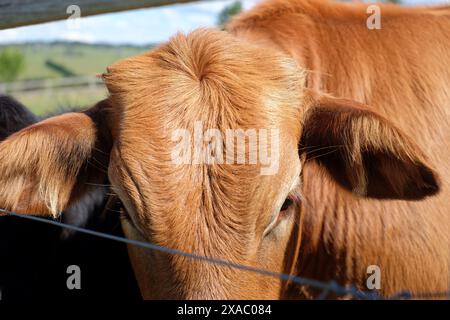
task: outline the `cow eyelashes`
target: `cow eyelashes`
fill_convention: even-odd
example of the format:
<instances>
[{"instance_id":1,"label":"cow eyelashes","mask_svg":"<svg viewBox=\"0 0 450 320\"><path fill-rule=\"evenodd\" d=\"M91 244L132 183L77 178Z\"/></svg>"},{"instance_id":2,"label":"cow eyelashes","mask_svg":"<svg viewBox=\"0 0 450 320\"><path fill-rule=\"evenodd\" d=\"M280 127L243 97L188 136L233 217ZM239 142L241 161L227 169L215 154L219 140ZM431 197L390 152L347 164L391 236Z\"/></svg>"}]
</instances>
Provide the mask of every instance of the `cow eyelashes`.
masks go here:
<instances>
[{"instance_id":1,"label":"cow eyelashes","mask_svg":"<svg viewBox=\"0 0 450 320\"><path fill-rule=\"evenodd\" d=\"M286 198L280 210L280 212L286 211L293 203L293 201L290 197Z\"/></svg>"},{"instance_id":2,"label":"cow eyelashes","mask_svg":"<svg viewBox=\"0 0 450 320\"><path fill-rule=\"evenodd\" d=\"M285 200L281 207L279 211L273 219L266 229L263 234L263 236L266 236L272 232L283 220L289 216L288 211L289 207L290 209L294 203L294 199L290 196L288 196Z\"/></svg>"},{"instance_id":3,"label":"cow eyelashes","mask_svg":"<svg viewBox=\"0 0 450 320\"><path fill-rule=\"evenodd\" d=\"M280 211L277 216L275 221L274 226L275 227L285 218L288 216L288 209L293 205L294 201L291 197L287 197L284 202L281 208L280 207Z\"/></svg>"},{"instance_id":4,"label":"cow eyelashes","mask_svg":"<svg viewBox=\"0 0 450 320\"><path fill-rule=\"evenodd\" d=\"M132 219L129 215L125 208L122 207L120 210L120 219L126 222L132 226L134 227L134 223Z\"/></svg>"}]
</instances>

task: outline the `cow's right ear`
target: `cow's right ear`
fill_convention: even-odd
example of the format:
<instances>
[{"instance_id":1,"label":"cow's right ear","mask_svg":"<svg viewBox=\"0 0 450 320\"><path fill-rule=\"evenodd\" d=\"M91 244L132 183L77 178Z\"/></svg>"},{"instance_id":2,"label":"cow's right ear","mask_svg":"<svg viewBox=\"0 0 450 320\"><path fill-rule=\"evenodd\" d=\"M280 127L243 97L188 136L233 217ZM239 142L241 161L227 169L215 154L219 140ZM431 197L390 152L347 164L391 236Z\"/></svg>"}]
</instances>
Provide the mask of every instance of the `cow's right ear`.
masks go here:
<instances>
[{"instance_id":1,"label":"cow's right ear","mask_svg":"<svg viewBox=\"0 0 450 320\"><path fill-rule=\"evenodd\" d=\"M0 208L19 213L28 214L40 214L56 216L71 205L97 185L103 183L106 177L109 158L109 153L112 143L109 122L110 107L107 99L84 112L76 113L69 113L47 119L14 133L0 144Z\"/></svg>"},{"instance_id":2,"label":"cow's right ear","mask_svg":"<svg viewBox=\"0 0 450 320\"><path fill-rule=\"evenodd\" d=\"M441 189L438 174L431 165L428 158L417 144L389 120L376 113L368 106L351 100L341 99L313 92L309 92L307 96L310 105L303 119L303 133L301 139L301 152L306 154L306 159L318 162L330 175L335 181L345 188L360 196L387 199L418 200L435 194Z\"/></svg>"}]
</instances>

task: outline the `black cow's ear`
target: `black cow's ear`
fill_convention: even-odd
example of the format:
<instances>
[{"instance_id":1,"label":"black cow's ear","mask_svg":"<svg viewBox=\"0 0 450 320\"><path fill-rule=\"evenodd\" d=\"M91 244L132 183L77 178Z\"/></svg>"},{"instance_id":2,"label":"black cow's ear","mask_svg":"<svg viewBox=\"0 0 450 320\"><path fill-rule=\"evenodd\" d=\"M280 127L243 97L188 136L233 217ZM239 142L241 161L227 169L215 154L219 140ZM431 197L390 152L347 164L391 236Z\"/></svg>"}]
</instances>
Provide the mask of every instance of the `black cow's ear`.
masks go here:
<instances>
[{"instance_id":1,"label":"black cow's ear","mask_svg":"<svg viewBox=\"0 0 450 320\"><path fill-rule=\"evenodd\" d=\"M367 106L351 100L341 99L309 92L309 107L305 114L303 121L303 130L299 151L306 154L307 160L316 161L324 167L337 183L356 194L369 197L413 200L436 194L439 190L439 182L437 174L430 164L429 160L416 143L388 120L370 110Z\"/></svg>"},{"instance_id":2,"label":"black cow's ear","mask_svg":"<svg viewBox=\"0 0 450 320\"><path fill-rule=\"evenodd\" d=\"M11 97L6 95L0 95L0 140L4 140L6 138L10 135L20 130L37 122L38 118L22 104Z\"/></svg>"},{"instance_id":3,"label":"black cow's ear","mask_svg":"<svg viewBox=\"0 0 450 320\"><path fill-rule=\"evenodd\" d=\"M13 134L0 143L0 207L9 210L21 213L35 213L47 214L55 216L75 202L97 185L105 180L109 159L109 154L112 142L109 130L108 119L109 102L105 100L85 111L77 113L68 113L47 119L27 127Z\"/></svg>"}]
</instances>

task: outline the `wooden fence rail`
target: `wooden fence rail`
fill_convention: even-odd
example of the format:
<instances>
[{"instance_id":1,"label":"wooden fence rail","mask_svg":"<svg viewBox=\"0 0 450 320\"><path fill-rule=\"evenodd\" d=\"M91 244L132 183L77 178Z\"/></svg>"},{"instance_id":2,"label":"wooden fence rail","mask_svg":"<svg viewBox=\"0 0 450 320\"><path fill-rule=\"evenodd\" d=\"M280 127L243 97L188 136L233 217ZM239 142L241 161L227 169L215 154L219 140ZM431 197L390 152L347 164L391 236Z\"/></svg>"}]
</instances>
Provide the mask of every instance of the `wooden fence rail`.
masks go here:
<instances>
[{"instance_id":1,"label":"wooden fence rail","mask_svg":"<svg viewBox=\"0 0 450 320\"><path fill-rule=\"evenodd\" d=\"M94 76L80 76L78 77L59 78L53 79L31 80L15 82L11 83L0 83L0 94L12 94L20 92L41 91L43 90L50 91L54 89L81 87L95 88L96 87L104 87L103 81L99 78Z\"/></svg>"},{"instance_id":2,"label":"wooden fence rail","mask_svg":"<svg viewBox=\"0 0 450 320\"><path fill-rule=\"evenodd\" d=\"M200 0L0 0L0 29L4 29L58 20L68 19L70 17L74 18L77 14L78 7L81 17L105 13L160 6L181 3L194 2Z\"/></svg>"}]
</instances>

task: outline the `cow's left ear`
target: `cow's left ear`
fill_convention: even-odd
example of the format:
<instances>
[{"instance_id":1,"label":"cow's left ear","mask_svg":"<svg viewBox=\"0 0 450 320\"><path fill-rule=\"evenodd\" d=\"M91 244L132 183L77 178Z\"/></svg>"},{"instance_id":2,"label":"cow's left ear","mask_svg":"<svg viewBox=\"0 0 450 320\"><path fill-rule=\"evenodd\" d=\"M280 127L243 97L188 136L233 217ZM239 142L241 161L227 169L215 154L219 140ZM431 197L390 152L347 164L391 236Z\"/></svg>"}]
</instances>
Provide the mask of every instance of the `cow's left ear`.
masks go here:
<instances>
[{"instance_id":1,"label":"cow's left ear","mask_svg":"<svg viewBox=\"0 0 450 320\"><path fill-rule=\"evenodd\" d=\"M300 153L305 154L307 159L319 162L340 185L358 195L377 198L405 199L410 200L420 199L435 194L439 191L439 183L437 175L430 165L428 159L414 141L389 121L383 117L373 112L365 105L349 100L335 98L310 92L307 97L309 101L309 106L305 114L303 124L303 132L300 143Z\"/></svg>"},{"instance_id":2,"label":"cow's left ear","mask_svg":"<svg viewBox=\"0 0 450 320\"><path fill-rule=\"evenodd\" d=\"M109 156L112 140L109 125L109 114L110 106L108 100L104 100L86 111L77 113L69 113L47 119L25 128L13 134L0 143L0 208L24 214L39 214L56 216L62 211L66 209L104 182L109 161Z\"/></svg>"}]
</instances>

